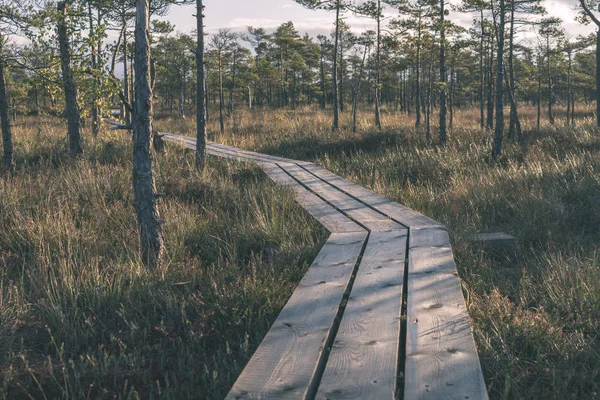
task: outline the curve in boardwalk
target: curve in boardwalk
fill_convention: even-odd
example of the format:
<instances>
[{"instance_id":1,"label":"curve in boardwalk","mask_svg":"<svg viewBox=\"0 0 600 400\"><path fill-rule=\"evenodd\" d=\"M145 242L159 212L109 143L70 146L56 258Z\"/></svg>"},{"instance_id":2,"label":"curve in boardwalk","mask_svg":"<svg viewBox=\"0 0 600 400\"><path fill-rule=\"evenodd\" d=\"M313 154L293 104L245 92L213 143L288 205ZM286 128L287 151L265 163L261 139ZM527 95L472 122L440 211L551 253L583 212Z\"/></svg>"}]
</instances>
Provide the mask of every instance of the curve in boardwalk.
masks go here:
<instances>
[{"instance_id":1,"label":"curve in boardwalk","mask_svg":"<svg viewBox=\"0 0 600 400\"><path fill-rule=\"evenodd\" d=\"M218 157L249 161L258 164L274 182L288 186L296 192L298 202L332 233L229 393L226 399L393 399L401 392L404 399L487 399L487 394L447 231L441 224L334 174L312 163L261 154L209 142L206 151ZM163 133L164 139L195 150L195 138Z\"/></svg>"}]
</instances>

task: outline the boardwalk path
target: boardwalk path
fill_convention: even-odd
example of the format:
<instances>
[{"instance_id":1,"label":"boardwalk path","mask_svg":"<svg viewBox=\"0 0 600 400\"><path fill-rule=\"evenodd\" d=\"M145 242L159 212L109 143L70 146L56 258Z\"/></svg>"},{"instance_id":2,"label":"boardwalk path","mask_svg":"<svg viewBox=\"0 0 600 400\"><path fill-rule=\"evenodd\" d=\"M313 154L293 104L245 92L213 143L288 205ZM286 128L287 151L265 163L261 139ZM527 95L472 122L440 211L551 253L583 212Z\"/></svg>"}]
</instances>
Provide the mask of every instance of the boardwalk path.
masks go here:
<instances>
[{"instance_id":1,"label":"boardwalk path","mask_svg":"<svg viewBox=\"0 0 600 400\"><path fill-rule=\"evenodd\" d=\"M329 230L331 235L230 391L226 399L393 399L400 392L404 399L487 399L487 394L447 230L440 224L418 213L346 180L312 163L256 153L210 142L206 150L214 156L253 162L260 166L274 182L291 187L296 193L298 203ZM164 133L164 139L195 150L195 138Z\"/></svg>"}]
</instances>

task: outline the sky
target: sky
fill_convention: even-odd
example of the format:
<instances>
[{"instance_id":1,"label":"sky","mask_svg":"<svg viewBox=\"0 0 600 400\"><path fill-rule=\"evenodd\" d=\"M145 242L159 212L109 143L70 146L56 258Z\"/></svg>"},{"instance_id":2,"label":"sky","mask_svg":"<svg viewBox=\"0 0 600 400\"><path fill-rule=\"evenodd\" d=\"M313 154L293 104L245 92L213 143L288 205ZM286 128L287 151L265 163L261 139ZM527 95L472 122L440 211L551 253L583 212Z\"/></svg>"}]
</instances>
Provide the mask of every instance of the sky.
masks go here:
<instances>
[{"instance_id":1,"label":"sky","mask_svg":"<svg viewBox=\"0 0 600 400\"><path fill-rule=\"evenodd\" d=\"M221 28L227 28L236 31L245 31L247 26L262 27L271 31L284 22L292 21L301 34L308 33L312 36L319 34L328 34L333 27L334 12L307 10L292 0L205 0L205 23L208 34L213 33ZM543 0L549 15L562 18L565 24L566 33L574 37L580 34L588 34L594 29L590 26L584 26L573 20L578 13L577 8L578 0ZM175 24L177 32L188 33L195 29L195 6L173 6L165 19ZM347 13L344 17L356 32L374 28L373 21ZM450 19L459 24L465 26L470 25L472 19L471 15L450 11ZM394 13L387 12L390 16Z\"/></svg>"}]
</instances>

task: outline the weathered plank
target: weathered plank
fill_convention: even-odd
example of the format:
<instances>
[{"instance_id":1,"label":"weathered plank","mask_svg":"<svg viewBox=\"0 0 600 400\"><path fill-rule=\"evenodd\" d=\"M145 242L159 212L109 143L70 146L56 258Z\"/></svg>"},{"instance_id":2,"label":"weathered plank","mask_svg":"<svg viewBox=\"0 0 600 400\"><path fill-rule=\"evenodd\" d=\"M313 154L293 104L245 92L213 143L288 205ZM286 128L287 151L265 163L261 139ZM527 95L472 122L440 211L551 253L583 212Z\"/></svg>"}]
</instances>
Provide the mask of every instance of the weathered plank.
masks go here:
<instances>
[{"instance_id":1,"label":"weathered plank","mask_svg":"<svg viewBox=\"0 0 600 400\"><path fill-rule=\"evenodd\" d=\"M347 304L316 398L324 400L347 399L393 399L396 389L402 296L407 238L407 230L391 232L374 232L370 236L349 297Z\"/></svg>"},{"instance_id":2,"label":"weathered plank","mask_svg":"<svg viewBox=\"0 0 600 400\"><path fill-rule=\"evenodd\" d=\"M254 152L216 143L211 143L214 147L224 150L236 151L240 154L251 156L257 156L265 159L275 163L284 162L289 162L302 165L309 164L309 162L279 157L261 153Z\"/></svg>"},{"instance_id":3,"label":"weathered plank","mask_svg":"<svg viewBox=\"0 0 600 400\"><path fill-rule=\"evenodd\" d=\"M352 196L367 204L389 217L408 227L432 227L441 226L441 224L417 212L381 196L361 186L355 184L329 171L314 164L308 164L302 166L313 174Z\"/></svg>"},{"instance_id":4,"label":"weathered plank","mask_svg":"<svg viewBox=\"0 0 600 400\"><path fill-rule=\"evenodd\" d=\"M307 187L334 206L342 211L355 220L367 227L367 229L375 231L396 230L402 229L403 227L386 217L367 207L363 204L324 182L303 169L299 166L295 165L282 166L283 169Z\"/></svg>"},{"instance_id":5,"label":"weathered plank","mask_svg":"<svg viewBox=\"0 0 600 400\"><path fill-rule=\"evenodd\" d=\"M332 207L307 190L288 175L278 166L274 164L263 164L261 167L270 178L278 184L287 186L294 190L296 194L296 201L308 212L331 232L350 232L363 231L365 230Z\"/></svg>"},{"instance_id":6,"label":"weathered plank","mask_svg":"<svg viewBox=\"0 0 600 400\"><path fill-rule=\"evenodd\" d=\"M267 334L229 393L226 399L303 399L313 379L327 339L330 334L344 294L367 236L366 231L352 233L334 233L330 237Z\"/></svg>"},{"instance_id":7,"label":"weathered plank","mask_svg":"<svg viewBox=\"0 0 600 400\"><path fill-rule=\"evenodd\" d=\"M430 228L411 228L410 233L410 248L423 247L451 247L449 235L445 227L441 226L440 227Z\"/></svg>"},{"instance_id":8,"label":"weathered plank","mask_svg":"<svg viewBox=\"0 0 600 400\"><path fill-rule=\"evenodd\" d=\"M447 247L421 246L425 244L438 241L442 236L438 230L430 235L425 232L420 233L423 243L418 237L413 240L411 230L407 290L407 332L404 399L488 399L482 373L467 311L451 248Z\"/></svg>"}]
</instances>

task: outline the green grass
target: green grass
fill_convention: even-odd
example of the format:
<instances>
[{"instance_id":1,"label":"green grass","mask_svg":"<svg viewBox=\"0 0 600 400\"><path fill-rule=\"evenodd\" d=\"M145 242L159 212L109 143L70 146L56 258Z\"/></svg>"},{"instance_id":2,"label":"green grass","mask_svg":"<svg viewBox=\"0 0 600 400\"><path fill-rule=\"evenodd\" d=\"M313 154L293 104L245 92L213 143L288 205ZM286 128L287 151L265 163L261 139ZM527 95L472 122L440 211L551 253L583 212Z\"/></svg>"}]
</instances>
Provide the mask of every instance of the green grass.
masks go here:
<instances>
[{"instance_id":1,"label":"green grass","mask_svg":"<svg viewBox=\"0 0 600 400\"><path fill-rule=\"evenodd\" d=\"M535 129L535 110L525 107L521 113L527 138L526 151L507 139L503 158L496 162L491 159L491 133L478 129L477 109L457 113L448 148L442 149L425 145L423 129L414 129L412 118L400 113L383 113L383 132L373 129L372 114L362 113L359 119L359 133L353 134L349 128L350 116L343 113L339 132L332 132L330 114L312 110L239 112L235 133L230 125L224 135L218 134L216 120L212 120L211 138L220 142L276 155L314 161L353 181L423 213L445 224L449 229L490 397L494 399L573 399L598 398L600 390L600 276L600 133L586 111L575 127L565 127L560 115L555 126L544 124L539 132ZM478 246L467 243L466 238L474 232L507 232L520 238L520 249L515 255L503 257L487 254ZM176 132L190 133L193 128L188 121L165 119L157 123Z\"/></svg>"},{"instance_id":2,"label":"green grass","mask_svg":"<svg viewBox=\"0 0 600 400\"><path fill-rule=\"evenodd\" d=\"M224 397L326 238L326 232L295 203L292 192L271 185L259 169L251 165L209 159L208 167L202 175L194 170L194 155L176 146L168 146L166 152L157 156L155 164L157 187L164 195L159 204L167 244L164 261L156 271L146 271L137 255L139 247L131 184L131 145L126 134L105 134L95 142L86 136L86 152L83 160L72 160L68 155L63 125L51 120L29 120L15 131L17 173L0 178L0 399L114 399L164 399L199 398L216 399ZM42 127L39 136L35 125Z\"/></svg>"}]
</instances>

